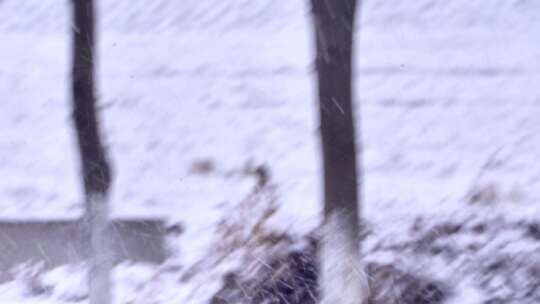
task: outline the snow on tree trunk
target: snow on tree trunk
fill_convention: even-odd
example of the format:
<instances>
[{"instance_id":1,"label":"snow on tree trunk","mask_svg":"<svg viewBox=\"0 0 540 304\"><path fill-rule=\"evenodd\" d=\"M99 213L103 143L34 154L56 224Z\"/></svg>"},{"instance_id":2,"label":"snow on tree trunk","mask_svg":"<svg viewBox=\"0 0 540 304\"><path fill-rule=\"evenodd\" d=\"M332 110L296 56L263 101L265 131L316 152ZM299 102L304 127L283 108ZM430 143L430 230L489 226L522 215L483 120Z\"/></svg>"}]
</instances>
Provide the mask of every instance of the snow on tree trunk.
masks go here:
<instances>
[{"instance_id":1,"label":"snow on tree trunk","mask_svg":"<svg viewBox=\"0 0 540 304\"><path fill-rule=\"evenodd\" d=\"M73 114L80 155L86 210L83 220L85 227L84 237L88 242L87 250L89 250L90 267L88 277L89 275L89 304L111 304L111 281L110 277L111 263L111 253L107 235L108 225L108 195L111 182L111 172L100 137L96 107L94 77L95 55L94 51L95 45L95 17L93 0L72 0L73 16L73 41L72 84Z\"/></svg>"},{"instance_id":2,"label":"snow on tree trunk","mask_svg":"<svg viewBox=\"0 0 540 304\"><path fill-rule=\"evenodd\" d=\"M105 194L96 193L87 197L87 209L85 219L88 229L90 241L90 267L88 275L89 291L89 304L108 304L112 303L111 278L111 272L112 264L109 240L107 236L108 226L108 200Z\"/></svg>"},{"instance_id":3,"label":"snow on tree trunk","mask_svg":"<svg viewBox=\"0 0 540 304\"><path fill-rule=\"evenodd\" d=\"M359 304L367 301L369 291L367 278L361 263L359 240L359 198L357 178L357 166L352 98L352 54L356 0L311 0L316 43L316 62L318 82L318 92L324 178L324 217L320 250L320 283L322 304Z\"/></svg>"}]
</instances>

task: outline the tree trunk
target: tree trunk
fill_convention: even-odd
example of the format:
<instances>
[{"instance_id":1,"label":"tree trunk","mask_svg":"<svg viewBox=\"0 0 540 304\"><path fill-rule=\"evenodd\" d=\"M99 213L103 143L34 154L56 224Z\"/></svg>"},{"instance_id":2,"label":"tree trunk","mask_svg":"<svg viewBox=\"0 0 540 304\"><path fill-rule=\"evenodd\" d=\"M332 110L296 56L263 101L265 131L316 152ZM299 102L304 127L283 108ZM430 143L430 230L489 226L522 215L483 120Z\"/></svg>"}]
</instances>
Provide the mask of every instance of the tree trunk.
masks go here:
<instances>
[{"instance_id":1,"label":"tree trunk","mask_svg":"<svg viewBox=\"0 0 540 304\"><path fill-rule=\"evenodd\" d=\"M356 0L311 0L316 42L316 62L318 82L318 97L324 178L324 216L320 254L321 271L320 278L322 304L356 304L365 303L369 290L366 276L361 263L359 240L359 201L353 105L352 104L352 65L354 25Z\"/></svg>"},{"instance_id":2,"label":"tree trunk","mask_svg":"<svg viewBox=\"0 0 540 304\"><path fill-rule=\"evenodd\" d=\"M86 209L83 221L85 229L84 238L89 241L87 248L90 252L90 268L88 276L90 304L111 304L111 284L110 280L111 260L107 238L108 216L108 195L111 182L111 172L100 137L96 108L94 77L95 54L94 50L95 42L95 17L93 0L72 0L73 16L73 41L72 84L73 116L79 148Z\"/></svg>"}]
</instances>

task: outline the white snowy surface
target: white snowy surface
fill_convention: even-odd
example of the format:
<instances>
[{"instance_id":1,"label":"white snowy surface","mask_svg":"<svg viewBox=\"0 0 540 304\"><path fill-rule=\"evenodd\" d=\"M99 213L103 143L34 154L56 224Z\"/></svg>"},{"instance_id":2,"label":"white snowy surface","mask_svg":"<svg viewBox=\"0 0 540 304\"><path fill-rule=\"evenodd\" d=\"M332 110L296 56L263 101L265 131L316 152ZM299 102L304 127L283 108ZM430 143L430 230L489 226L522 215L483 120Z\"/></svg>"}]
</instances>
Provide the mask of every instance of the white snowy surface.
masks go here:
<instances>
[{"instance_id":1,"label":"white snowy surface","mask_svg":"<svg viewBox=\"0 0 540 304\"><path fill-rule=\"evenodd\" d=\"M98 88L102 122L115 174L112 199L114 216L164 215L170 223L182 222L187 227L178 244L177 261L188 266L205 253L213 236L215 222L250 192L254 181L239 173L248 161L267 164L278 187L282 207L274 220L282 230L304 233L317 225L320 206L319 160L309 11L304 1L151 1L100 1ZM417 216L438 217L478 214L501 214L510 219L539 216L540 168L537 161L540 154L540 42L540 2L530 1L402 1L365 1L357 38L356 97L365 173L364 214L381 234L396 235ZM0 0L0 155L0 218L51 218L75 216L82 211L76 153L69 112L69 1ZM26 296L18 280L0 287L0 303L62 303L65 299L53 292L53 296L43 298ZM154 296L156 303L184 303L190 287L164 275L159 278L168 291ZM497 202L471 207L465 203L465 196L473 189L492 186ZM119 272L120 298L130 295L129 280L146 281L121 274L130 270L143 277L152 270L133 265ZM195 175L189 169L198 160L211 160L217 169L207 175Z\"/></svg>"}]
</instances>

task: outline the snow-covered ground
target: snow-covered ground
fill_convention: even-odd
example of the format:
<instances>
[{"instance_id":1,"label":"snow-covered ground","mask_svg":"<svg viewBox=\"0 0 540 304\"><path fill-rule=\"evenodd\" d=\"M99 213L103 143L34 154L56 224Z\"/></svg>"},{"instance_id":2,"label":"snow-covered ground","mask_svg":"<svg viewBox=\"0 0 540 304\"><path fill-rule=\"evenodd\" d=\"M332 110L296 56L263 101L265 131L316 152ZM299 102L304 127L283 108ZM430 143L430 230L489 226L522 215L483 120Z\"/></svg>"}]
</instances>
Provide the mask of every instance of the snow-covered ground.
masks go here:
<instances>
[{"instance_id":1,"label":"snow-covered ground","mask_svg":"<svg viewBox=\"0 0 540 304\"><path fill-rule=\"evenodd\" d=\"M309 12L305 1L236 0L222 1L102 1L99 10L99 96L104 129L114 167L113 212L118 216L149 214L166 216L169 223L181 223L187 228L180 238L173 240L173 257L169 263L159 268L142 265L120 265L116 271L120 303L191 303L203 303L191 294L198 283L178 281L178 272L166 270L191 265L206 255L215 238L215 224L248 196L256 180L243 172L247 163L268 165L277 188L280 207L269 223L274 229L301 235L317 226L320 207L320 175ZM367 251L379 242L407 242L407 230L419 217L432 223L447 221L491 221L499 217L510 223L535 220L540 214L540 168L537 159L540 154L540 42L540 2L519 0L456 1L364 1L358 35L356 102L363 145L365 215L375 235L367 240ZM0 167L0 218L52 218L78 215L82 210L75 146L69 113L69 1L0 0ZM18 279L0 286L0 303L62 303L84 298L84 284L62 283L69 274L82 283L78 269L59 269L45 278L54 289L37 296L27 295L24 286L29 279ZM213 170L206 174L195 173L192 166L202 162L212 163ZM519 251L521 238L495 240ZM372 260L397 259L396 255L374 254ZM482 303L486 295L478 294L479 300L456 300L456 303ZM205 295L210 296L220 283L214 278ZM532 244L523 251L540 253L540 249ZM481 201L471 206L471 194Z\"/></svg>"}]
</instances>

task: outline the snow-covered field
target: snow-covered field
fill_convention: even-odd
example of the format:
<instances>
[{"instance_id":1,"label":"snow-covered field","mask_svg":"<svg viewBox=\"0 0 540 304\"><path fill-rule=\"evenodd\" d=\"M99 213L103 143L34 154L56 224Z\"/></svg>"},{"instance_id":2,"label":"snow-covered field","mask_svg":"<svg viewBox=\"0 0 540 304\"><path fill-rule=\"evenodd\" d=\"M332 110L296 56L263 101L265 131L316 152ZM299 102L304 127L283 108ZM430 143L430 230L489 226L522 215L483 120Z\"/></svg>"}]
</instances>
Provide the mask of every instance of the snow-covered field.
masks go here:
<instances>
[{"instance_id":1,"label":"snow-covered field","mask_svg":"<svg viewBox=\"0 0 540 304\"><path fill-rule=\"evenodd\" d=\"M237 204L249 198L256 179L243 171L250 164L266 164L270 169L280 207L267 224L270 228L300 236L317 226L320 207L320 176L309 13L305 1L194 0L186 1L99 1L99 95L103 126L114 167L113 212L117 217L146 214L165 216L170 224L182 223L186 232L171 241L173 258L159 268L146 265L120 265L115 271L119 303L204 303L220 285L219 271L187 281L178 278L214 247L217 221L229 218ZM358 32L356 101L363 145L365 175L363 212L372 232L364 248L371 260L408 264L420 263L445 280L463 278L474 282L478 277L463 259L474 261L504 251L528 254L532 264L540 263L539 241L521 235L519 222L539 221L540 211L540 125L540 41L540 2L523 0L449 1L365 1ZM75 145L69 117L69 1L0 0L0 218L51 218L77 216L82 210ZM384 248L410 241L409 228L420 220L427 223L417 233L447 221L467 227L482 223L497 223L487 235L453 234L449 242L463 249L471 242L484 244L481 254L463 253L451 262ZM40 284L49 288L41 293L29 292L29 270L15 272L16 279L0 286L0 303L45 303L84 302L84 284L80 268L62 268L39 276ZM482 294L488 289L470 284L452 298L455 303L483 303L494 294ZM203 174L192 168L201 163L212 164L210 172ZM233 259L219 269L235 268ZM204 292L195 287L204 284Z\"/></svg>"}]
</instances>

